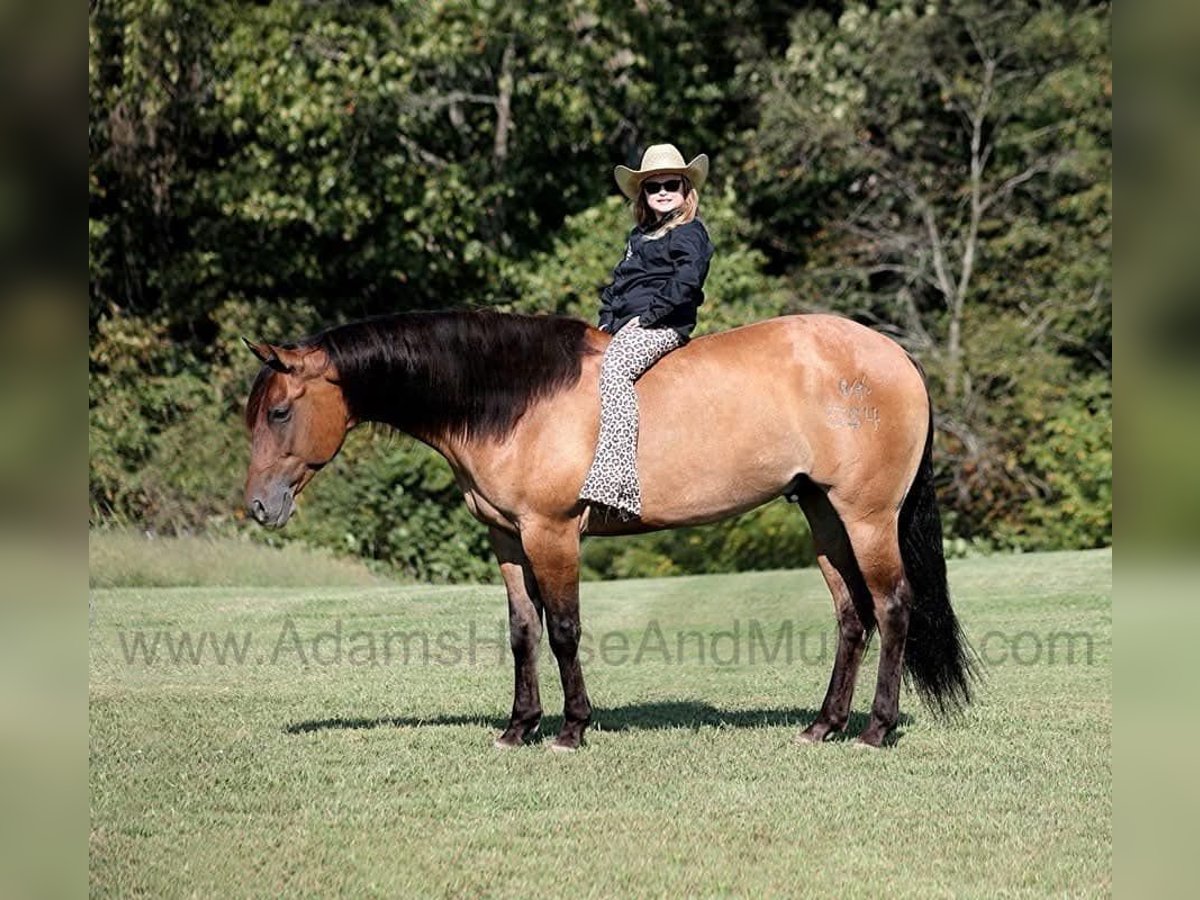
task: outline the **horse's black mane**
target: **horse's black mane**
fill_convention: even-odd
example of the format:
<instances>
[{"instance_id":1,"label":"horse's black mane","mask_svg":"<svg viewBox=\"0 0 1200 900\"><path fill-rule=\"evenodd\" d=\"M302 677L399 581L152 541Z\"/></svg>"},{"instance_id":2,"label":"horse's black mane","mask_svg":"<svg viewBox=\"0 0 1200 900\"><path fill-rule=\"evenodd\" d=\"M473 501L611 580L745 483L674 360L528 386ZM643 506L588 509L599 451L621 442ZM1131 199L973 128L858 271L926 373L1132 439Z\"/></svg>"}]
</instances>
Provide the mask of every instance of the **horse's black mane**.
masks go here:
<instances>
[{"instance_id":1,"label":"horse's black mane","mask_svg":"<svg viewBox=\"0 0 1200 900\"><path fill-rule=\"evenodd\" d=\"M301 343L325 349L337 371L341 387L352 414L361 421L383 422L418 436L452 435L469 439L477 437L501 438L510 432L531 403L574 385L580 377L582 356L588 352L586 322L562 317L509 314L486 310L461 311L415 312L377 317L333 327Z\"/></svg>"}]
</instances>

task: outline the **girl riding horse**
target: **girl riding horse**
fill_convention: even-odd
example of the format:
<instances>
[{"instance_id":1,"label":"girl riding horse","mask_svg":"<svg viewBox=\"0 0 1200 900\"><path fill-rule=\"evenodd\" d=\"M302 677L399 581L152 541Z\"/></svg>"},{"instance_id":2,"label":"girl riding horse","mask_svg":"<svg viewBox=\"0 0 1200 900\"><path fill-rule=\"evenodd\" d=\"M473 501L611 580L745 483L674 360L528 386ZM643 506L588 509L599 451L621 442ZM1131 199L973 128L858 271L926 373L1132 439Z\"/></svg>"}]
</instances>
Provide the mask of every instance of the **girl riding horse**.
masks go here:
<instances>
[{"instance_id":1,"label":"girl riding horse","mask_svg":"<svg viewBox=\"0 0 1200 900\"><path fill-rule=\"evenodd\" d=\"M622 521L642 515L641 490L636 465L639 418L635 381L660 358L686 343L697 321L697 309L704 299L703 287L714 248L698 215L699 193L708 173L708 157L702 153L687 164L673 144L648 147L637 170L617 165L614 174L620 190L633 201L635 225L628 237L624 257L613 270L612 282L602 290L599 328L615 336L605 352L600 375L601 424L595 457L578 497L614 510Z\"/></svg>"}]
</instances>

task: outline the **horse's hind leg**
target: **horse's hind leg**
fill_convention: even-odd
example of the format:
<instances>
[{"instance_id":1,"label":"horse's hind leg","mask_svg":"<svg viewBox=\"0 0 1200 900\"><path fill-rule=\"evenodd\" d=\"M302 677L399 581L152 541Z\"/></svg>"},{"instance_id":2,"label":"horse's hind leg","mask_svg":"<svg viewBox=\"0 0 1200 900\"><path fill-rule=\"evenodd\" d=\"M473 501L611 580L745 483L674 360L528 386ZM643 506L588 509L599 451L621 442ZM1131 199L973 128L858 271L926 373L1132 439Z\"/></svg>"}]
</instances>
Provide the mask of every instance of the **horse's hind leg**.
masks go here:
<instances>
[{"instance_id":1,"label":"horse's hind leg","mask_svg":"<svg viewBox=\"0 0 1200 900\"><path fill-rule=\"evenodd\" d=\"M491 541L507 591L511 645L514 659L515 684L512 711L508 726L494 744L499 748L510 748L520 745L538 730L542 713L537 673L537 655L542 632L542 605L536 584L518 538L493 527L490 531Z\"/></svg>"},{"instance_id":2,"label":"horse's hind leg","mask_svg":"<svg viewBox=\"0 0 1200 900\"><path fill-rule=\"evenodd\" d=\"M897 724L899 717L899 696L911 605L911 591L905 575L899 546L896 514L892 512L853 520L847 526L847 531L858 565L871 598L880 641L879 664L875 696L868 725L858 739L862 744L878 748Z\"/></svg>"},{"instance_id":3,"label":"horse's hind leg","mask_svg":"<svg viewBox=\"0 0 1200 900\"><path fill-rule=\"evenodd\" d=\"M817 717L796 739L803 743L818 743L843 730L847 723L859 668L874 618L870 596L854 558L846 531L823 491L810 484L800 488L797 498L810 524L817 553L817 561L832 595L838 626L837 651L826 695Z\"/></svg>"}]
</instances>

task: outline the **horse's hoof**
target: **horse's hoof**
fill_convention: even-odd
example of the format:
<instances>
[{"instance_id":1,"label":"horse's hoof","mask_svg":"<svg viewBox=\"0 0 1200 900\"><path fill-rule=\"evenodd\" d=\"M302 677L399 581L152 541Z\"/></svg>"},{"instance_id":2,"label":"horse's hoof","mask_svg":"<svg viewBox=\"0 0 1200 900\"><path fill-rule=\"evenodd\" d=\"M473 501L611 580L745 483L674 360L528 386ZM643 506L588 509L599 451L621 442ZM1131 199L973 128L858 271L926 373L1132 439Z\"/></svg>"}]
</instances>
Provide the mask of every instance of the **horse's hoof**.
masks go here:
<instances>
[{"instance_id":1,"label":"horse's hoof","mask_svg":"<svg viewBox=\"0 0 1200 900\"><path fill-rule=\"evenodd\" d=\"M853 745L856 749L872 751L878 751L883 749L881 740L877 742L871 739L865 739L861 737L854 741Z\"/></svg>"},{"instance_id":2,"label":"horse's hoof","mask_svg":"<svg viewBox=\"0 0 1200 900\"><path fill-rule=\"evenodd\" d=\"M822 744L846 727L845 724L836 725L832 722L816 721L796 736L796 744Z\"/></svg>"},{"instance_id":3,"label":"horse's hoof","mask_svg":"<svg viewBox=\"0 0 1200 900\"><path fill-rule=\"evenodd\" d=\"M825 724L813 723L812 725L798 733L795 738L796 744L809 745L823 743L835 734L839 730L832 726Z\"/></svg>"},{"instance_id":4,"label":"horse's hoof","mask_svg":"<svg viewBox=\"0 0 1200 900\"><path fill-rule=\"evenodd\" d=\"M536 722L531 726L510 726L493 742L493 746L498 749L514 749L522 746L534 738L540 730L540 722Z\"/></svg>"},{"instance_id":5,"label":"horse's hoof","mask_svg":"<svg viewBox=\"0 0 1200 900\"><path fill-rule=\"evenodd\" d=\"M559 741L561 740L557 739L548 745L550 751L557 753L573 753L577 751L580 745Z\"/></svg>"}]
</instances>

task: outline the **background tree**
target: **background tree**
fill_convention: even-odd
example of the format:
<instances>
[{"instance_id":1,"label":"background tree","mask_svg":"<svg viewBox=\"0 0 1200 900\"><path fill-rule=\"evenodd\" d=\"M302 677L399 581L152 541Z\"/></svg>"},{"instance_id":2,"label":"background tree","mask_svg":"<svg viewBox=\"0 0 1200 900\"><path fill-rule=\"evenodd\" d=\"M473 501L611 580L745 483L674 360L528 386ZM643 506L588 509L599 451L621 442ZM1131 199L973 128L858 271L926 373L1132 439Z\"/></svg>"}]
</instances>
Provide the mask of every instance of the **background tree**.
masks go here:
<instances>
[{"instance_id":1,"label":"background tree","mask_svg":"<svg viewBox=\"0 0 1200 900\"><path fill-rule=\"evenodd\" d=\"M363 314L477 304L590 317L630 221L609 174L614 163L636 164L646 144L667 140L714 159L703 211L718 246L701 326L711 330L802 309L838 309L899 338L927 365L940 418L939 457L954 546L1078 547L1109 541L1111 530L1111 75L1108 3L1030 3L994 7L970 2L786 3L565 0L336 3L187 4L170 0L128 0L92 5L89 26L90 521L168 531L241 529L236 509L245 446L239 415L252 370L237 340L243 334L283 340ZM267 540L300 538L366 556L414 577L452 580L488 574L486 541L425 449L410 441L363 433L349 445L336 473L314 483L292 528ZM792 565L806 556L807 533L792 509L770 507L733 527L593 545L592 572L608 575Z\"/></svg>"},{"instance_id":2,"label":"background tree","mask_svg":"<svg viewBox=\"0 0 1200 900\"><path fill-rule=\"evenodd\" d=\"M812 10L793 19L789 52L754 75L769 83L752 159L767 239L792 266L810 307L836 306L893 335L919 356L934 379L958 529L967 536L997 536L1022 544L1021 521L1032 509L1067 497L1048 482L1044 465L1023 450L1048 438L1042 426L1083 407L1092 416L1107 416L1110 355L1111 70L1107 50L1107 8L1100 6L1071 10L1038 4L901 3L849 4L836 15ZM1083 467L1070 476L1073 487L1103 506L1109 474ZM1107 527L1099 520L1076 536L1088 543L1106 540ZM1099 446L1078 447L1091 459ZM811 221L796 220L796 210L805 210Z\"/></svg>"}]
</instances>

